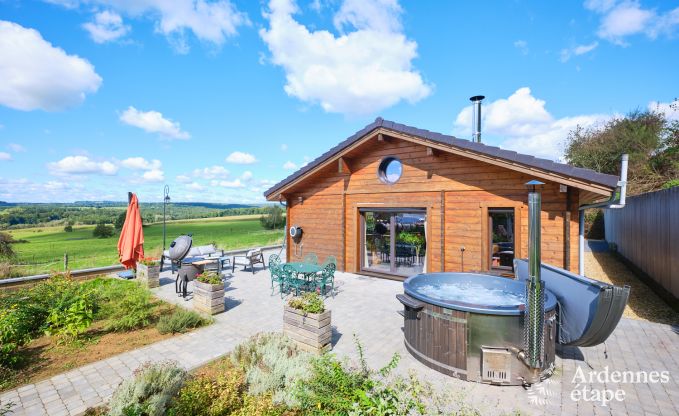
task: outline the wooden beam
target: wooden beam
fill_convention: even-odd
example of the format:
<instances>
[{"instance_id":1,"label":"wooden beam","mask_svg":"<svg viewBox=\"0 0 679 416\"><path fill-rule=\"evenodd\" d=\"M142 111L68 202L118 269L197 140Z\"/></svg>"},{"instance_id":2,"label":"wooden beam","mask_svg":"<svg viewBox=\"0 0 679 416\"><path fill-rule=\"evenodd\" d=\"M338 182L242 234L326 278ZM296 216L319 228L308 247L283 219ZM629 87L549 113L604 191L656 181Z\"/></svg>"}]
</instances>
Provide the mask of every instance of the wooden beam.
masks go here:
<instances>
[{"instance_id":1,"label":"wooden beam","mask_svg":"<svg viewBox=\"0 0 679 416\"><path fill-rule=\"evenodd\" d=\"M338 157L338 173L343 174L351 174L351 169L349 163L349 159L348 159L344 157L340 157L339 159Z\"/></svg>"},{"instance_id":2,"label":"wooden beam","mask_svg":"<svg viewBox=\"0 0 679 416\"><path fill-rule=\"evenodd\" d=\"M426 147L426 155L429 157L437 157L438 155L438 153L434 148L430 147Z\"/></svg>"},{"instance_id":3,"label":"wooden beam","mask_svg":"<svg viewBox=\"0 0 679 416\"><path fill-rule=\"evenodd\" d=\"M391 139L389 136L385 135L382 133L378 133L377 138L378 142L383 143L387 143L391 141Z\"/></svg>"}]
</instances>

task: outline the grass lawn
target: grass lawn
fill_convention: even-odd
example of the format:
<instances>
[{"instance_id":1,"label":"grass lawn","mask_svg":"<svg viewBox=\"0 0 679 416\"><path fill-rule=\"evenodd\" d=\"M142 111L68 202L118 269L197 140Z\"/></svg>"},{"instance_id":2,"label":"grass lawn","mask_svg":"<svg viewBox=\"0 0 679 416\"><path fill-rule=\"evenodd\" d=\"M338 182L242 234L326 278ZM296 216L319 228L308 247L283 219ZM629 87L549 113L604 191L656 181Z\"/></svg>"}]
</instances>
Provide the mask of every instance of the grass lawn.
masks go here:
<instances>
[{"instance_id":1,"label":"grass lawn","mask_svg":"<svg viewBox=\"0 0 679 416\"><path fill-rule=\"evenodd\" d=\"M13 247L18 256L18 263L42 263L28 266L13 267L12 274L27 275L62 269L64 253L68 253L70 269L76 269L117 264L117 246L118 236L102 239L92 237L93 226L75 226L73 232L64 232L62 227L52 227L34 228L9 231L15 240L24 240L28 242L14 244ZM260 225L259 216L242 216L240 217L225 217L218 219L175 221L167 224L167 245L180 234L193 233L194 245L214 243L220 248L227 250L267 245L282 242L283 230L267 230ZM148 257L160 257L162 245L162 224L153 224L144 227L145 245L145 252Z\"/></svg>"}]
</instances>

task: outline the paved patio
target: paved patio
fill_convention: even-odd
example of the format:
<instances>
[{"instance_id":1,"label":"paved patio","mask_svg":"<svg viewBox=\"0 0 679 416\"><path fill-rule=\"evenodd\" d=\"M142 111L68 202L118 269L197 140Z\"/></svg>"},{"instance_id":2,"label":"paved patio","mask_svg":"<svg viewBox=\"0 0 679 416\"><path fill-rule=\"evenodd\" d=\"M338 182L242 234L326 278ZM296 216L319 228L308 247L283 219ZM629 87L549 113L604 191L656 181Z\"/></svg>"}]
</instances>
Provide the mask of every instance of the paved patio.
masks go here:
<instances>
[{"instance_id":1,"label":"paved patio","mask_svg":"<svg viewBox=\"0 0 679 416\"><path fill-rule=\"evenodd\" d=\"M429 369L412 358L403 346L402 318L397 312L401 306L394 296L402 291L402 283L346 273L336 273L336 298L329 298L326 303L332 311L334 353L356 358L353 334L364 344L368 361L374 369L387 363L395 351L403 357L398 371L415 370L422 379L478 408L484 414L509 414L516 410L524 414L609 415L679 415L679 329L667 325L623 319L607 343L593 348L563 348L558 352L556 374L548 380L527 390L521 387L501 387L470 383L447 377ZM186 369L193 369L229 352L241 341L258 332L282 330L282 301L277 293L271 297L269 272L259 269L256 274L237 270L234 274L227 273L226 311L215 317L215 323L208 327L88 365L41 382L0 394L0 400L16 402L15 415L76 415L109 399L114 388L144 361L178 360ZM578 367L587 378L592 371L613 373L617 371L669 371L666 382L615 383L606 380L580 383L572 382ZM153 290L158 297L191 308L191 301L185 301L174 293L174 280L166 271L161 278L161 287ZM608 402L604 407L600 401L573 400L587 388L586 399L592 398L592 390L624 391L624 400Z\"/></svg>"}]
</instances>

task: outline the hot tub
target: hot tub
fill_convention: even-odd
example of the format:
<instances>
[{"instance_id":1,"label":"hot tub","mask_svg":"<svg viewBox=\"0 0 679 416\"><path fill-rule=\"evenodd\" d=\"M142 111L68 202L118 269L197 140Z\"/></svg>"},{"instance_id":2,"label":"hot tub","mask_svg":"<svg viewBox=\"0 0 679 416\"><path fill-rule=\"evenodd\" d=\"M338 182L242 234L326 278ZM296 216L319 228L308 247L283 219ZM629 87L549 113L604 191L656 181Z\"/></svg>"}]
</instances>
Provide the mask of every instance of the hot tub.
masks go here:
<instances>
[{"instance_id":1,"label":"hot tub","mask_svg":"<svg viewBox=\"0 0 679 416\"><path fill-rule=\"evenodd\" d=\"M521 358L521 351L524 345L523 330L525 303L525 286L524 282L488 275L467 273L429 273L412 276L404 282L404 295L396 296L404 306L404 323L405 345L409 352L422 363L445 374L465 380L494 384L517 385L536 382L538 378L548 377L553 372L556 331L555 318L556 298L550 291L545 292L545 313L543 358L541 368L536 372L530 369Z\"/></svg>"}]
</instances>

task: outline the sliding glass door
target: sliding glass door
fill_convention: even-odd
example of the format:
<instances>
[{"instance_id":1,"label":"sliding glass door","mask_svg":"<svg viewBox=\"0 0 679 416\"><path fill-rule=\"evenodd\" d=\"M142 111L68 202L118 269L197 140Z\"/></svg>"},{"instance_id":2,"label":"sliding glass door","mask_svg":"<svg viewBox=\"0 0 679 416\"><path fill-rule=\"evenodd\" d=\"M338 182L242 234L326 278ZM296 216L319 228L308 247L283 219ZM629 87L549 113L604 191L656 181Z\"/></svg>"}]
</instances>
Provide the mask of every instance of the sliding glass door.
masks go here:
<instances>
[{"instance_id":1,"label":"sliding glass door","mask_svg":"<svg viewBox=\"0 0 679 416\"><path fill-rule=\"evenodd\" d=\"M362 270L373 272L403 276L408 276L423 272L426 259L426 211L419 209L393 209L369 210L361 210L362 226L361 246L362 256Z\"/></svg>"}]
</instances>

